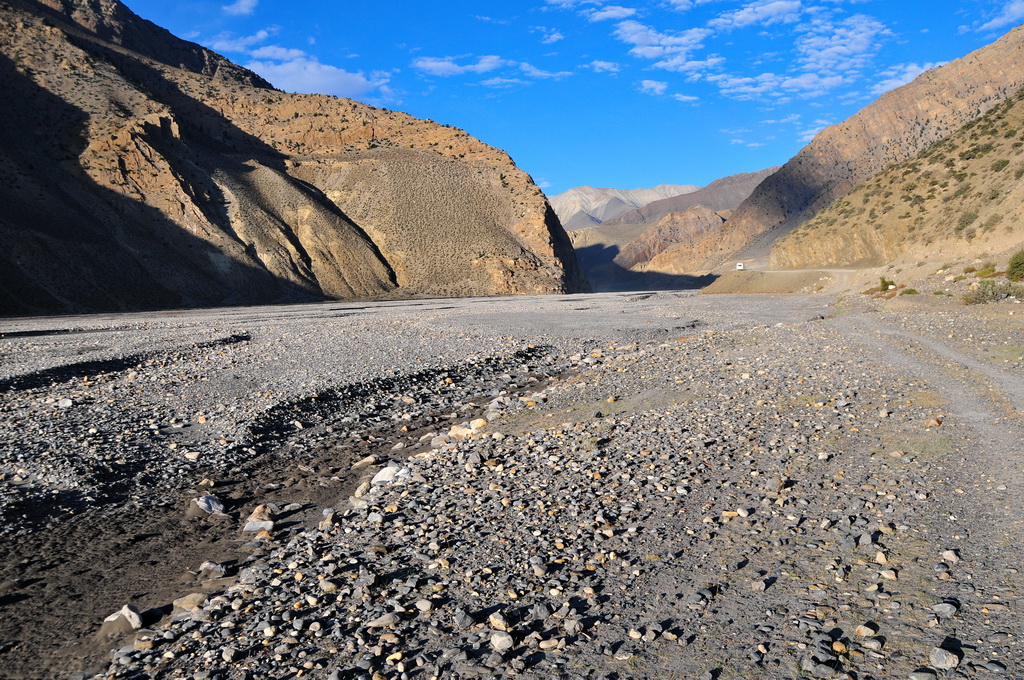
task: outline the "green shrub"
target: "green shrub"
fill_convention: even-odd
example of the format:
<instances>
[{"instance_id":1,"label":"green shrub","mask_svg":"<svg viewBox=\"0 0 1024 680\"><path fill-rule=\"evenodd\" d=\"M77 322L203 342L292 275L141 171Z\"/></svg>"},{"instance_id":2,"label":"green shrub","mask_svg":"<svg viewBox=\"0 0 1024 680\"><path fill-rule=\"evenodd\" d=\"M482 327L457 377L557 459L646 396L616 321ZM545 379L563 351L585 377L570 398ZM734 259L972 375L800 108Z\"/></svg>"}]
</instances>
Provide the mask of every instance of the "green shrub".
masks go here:
<instances>
[{"instance_id":1,"label":"green shrub","mask_svg":"<svg viewBox=\"0 0 1024 680\"><path fill-rule=\"evenodd\" d=\"M899 295L917 295L920 293L915 289L911 288L907 288L900 291Z\"/></svg>"},{"instance_id":2,"label":"green shrub","mask_svg":"<svg viewBox=\"0 0 1024 680\"><path fill-rule=\"evenodd\" d=\"M1024 250L1020 250L1010 258L1006 273L1006 277L1011 281L1024 281Z\"/></svg>"},{"instance_id":3,"label":"green shrub","mask_svg":"<svg viewBox=\"0 0 1024 680\"><path fill-rule=\"evenodd\" d=\"M1004 169L1009 165L1010 161L1005 159L1000 160L996 161L992 164L991 169L996 172L998 172Z\"/></svg>"},{"instance_id":4,"label":"green shrub","mask_svg":"<svg viewBox=\"0 0 1024 680\"><path fill-rule=\"evenodd\" d=\"M978 214L972 210L961 215L955 230L958 234L971 225L978 218Z\"/></svg>"},{"instance_id":5,"label":"green shrub","mask_svg":"<svg viewBox=\"0 0 1024 680\"><path fill-rule=\"evenodd\" d=\"M887 279L883 276L880 279L879 291L884 292L888 290L896 285L894 281Z\"/></svg>"},{"instance_id":6,"label":"green shrub","mask_svg":"<svg viewBox=\"0 0 1024 680\"><path fill-rule=\"evenodd\" d=\"M986 303L999 301L1009 297L1014 297L1020 299L1024 299L1024 286L1017 285L1009 282L998 282L991 280L987 280L981 282L978 288L967 292L961 298L964 303L969 305Z\"/></svg>"}]
</instances>

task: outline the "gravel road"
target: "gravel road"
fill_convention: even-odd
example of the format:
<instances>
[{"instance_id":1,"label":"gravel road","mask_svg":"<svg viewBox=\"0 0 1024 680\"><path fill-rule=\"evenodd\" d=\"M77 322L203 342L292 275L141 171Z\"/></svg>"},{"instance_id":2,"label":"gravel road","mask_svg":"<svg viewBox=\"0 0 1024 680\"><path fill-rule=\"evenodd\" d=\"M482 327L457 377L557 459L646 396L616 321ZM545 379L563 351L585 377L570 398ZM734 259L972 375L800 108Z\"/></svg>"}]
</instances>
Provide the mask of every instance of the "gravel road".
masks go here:
<instances>
[{"instance_id":1,"label":"gravel road","mask_svg":"<svg viewBox=\"0 0 1024 680\"><path fill-rule=\"evenodd\" d=\"M1022 591L1024 391L1024 308L1011 302L974 308L819 296L720 296L661 293L313 305L0 321L0 566L0 677L233 678L834 678L1024 677Z\"/></svg>"}]
</instances>

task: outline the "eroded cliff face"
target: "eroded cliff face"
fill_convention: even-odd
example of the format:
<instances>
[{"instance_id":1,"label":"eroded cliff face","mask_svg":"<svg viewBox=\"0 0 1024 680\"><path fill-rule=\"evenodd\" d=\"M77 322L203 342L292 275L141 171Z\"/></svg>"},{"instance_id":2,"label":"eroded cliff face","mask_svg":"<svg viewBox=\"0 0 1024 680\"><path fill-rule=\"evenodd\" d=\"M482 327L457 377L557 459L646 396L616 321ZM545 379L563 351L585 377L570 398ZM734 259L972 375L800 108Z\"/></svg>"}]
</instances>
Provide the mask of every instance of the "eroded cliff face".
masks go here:
<instances>
[{"instance_id":1,"label":"eroded cliff face","mask_svg":"<svg viewBox=\"0 0 1024 680\"><path fill-rule=\"evenodd\" d=\"M990 110L1024 85L1024 28L1016 28L995 43L944 66L925 73L911 83L886 94L844 122L823 131L783 167L760 184L723 227L701 243L693 243L687 256L673 264L678 270L694 272L709 271L742 250L762 246L765 256L772 241L792 230L890 164L905 160Z\"/></svg>"},{"instance_id":2,"label":"eroded cliff face","mask_svg":"<svg viewBox=\"0 0 1024 680\"><path fill-rule=\"evenodd\" d=\"M0 81L13 100L7 124L0 131L1 200L13 207L0 217L0 233L10 247L0 254L0 312L22 312L133 308L392 296L397 294L472 295L562 292L585 288L569 242L538 187L503 153L454 128L337 98L276 92L256 75L140 19L114 0L17 0L0 3Z\"/></svg>"},{"instance_id":3,"label":"eroded cliff face","mask_svg":"<svg viewBox=\"0 0 1024 680\"><path fill-rule=\"evenodd\" d=\"M657 265L671 260L673 253L684 252L688 244L700 239L710 232L721 227L730 213L729 211L716 211L701 205L683 211L670 213L662 218L639 236L627 243L613 261L628 269L641 268L652 271L661 271ZM664 258L656 259L664 253L668 253Z\"/></svg>"}]
</instances>

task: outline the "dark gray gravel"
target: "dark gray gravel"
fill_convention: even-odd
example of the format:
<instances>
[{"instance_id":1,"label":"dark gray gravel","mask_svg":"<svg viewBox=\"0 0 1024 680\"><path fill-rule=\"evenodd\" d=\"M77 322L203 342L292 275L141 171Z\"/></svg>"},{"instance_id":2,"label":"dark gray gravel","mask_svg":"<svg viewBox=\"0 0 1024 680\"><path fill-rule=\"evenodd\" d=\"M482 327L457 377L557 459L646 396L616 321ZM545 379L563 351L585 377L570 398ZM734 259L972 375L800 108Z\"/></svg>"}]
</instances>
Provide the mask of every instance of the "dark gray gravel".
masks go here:
<instances>
[{"instance_id":1,"label":"dark gray gravel","mask_svg":"<svg viewBox=\"0 0 1024 680\"><path fill-rule=\"evenodd\" d=\"M804 297L720 297L664 293L317 306L8 322L4 341L4 530L26 547L7 551L7 564L21 568L11 586L2 660L16 678L94 669L105 644L108 677L277 678L754 678L1016 677L1021 674L1021 419L1013 369L977 359L946 338L945 310L893 308L882 302ZM104 593L86 606L82 597L45 604L48 561L46 535L87 542L83 527L110 553L148 544L188 552L188 565L168 573L165 557L136 567L170 583ZM1003 321L998 308L963 316L980 335ZM94 649L83 646L108 615L131 603L139 611L108 622ZM146 539L146 521L169 527L163 539ZM85 661L68 665L68 649ZM27 625L33 614L50 625Z\"/></svg>"}]
</instances>

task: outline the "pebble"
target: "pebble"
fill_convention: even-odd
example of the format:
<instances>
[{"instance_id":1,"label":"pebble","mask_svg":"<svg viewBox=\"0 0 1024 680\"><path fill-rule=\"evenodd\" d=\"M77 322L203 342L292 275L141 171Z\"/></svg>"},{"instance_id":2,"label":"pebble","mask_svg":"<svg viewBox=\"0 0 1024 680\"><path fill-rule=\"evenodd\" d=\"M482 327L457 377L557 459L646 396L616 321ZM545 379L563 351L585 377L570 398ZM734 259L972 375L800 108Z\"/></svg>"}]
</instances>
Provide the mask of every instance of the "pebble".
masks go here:
<instances>
[{"instance_id":1,"label":"pebble","mask_svg":"<svg viewBox=\"0 0 1024 680\"><path fill-rule=\"evenodd\" d=\"M960 656L954 652L940 647L932 648L929 654L929 661L930 665L939 670L946 670L954 668L958 666L960 662Z\"/></svg>"},{"instance_id":2,"label":"pebble","mask_svg":"<svg viewBox=\"0 0 1024 680\"><path fill-rule=\"evenodd\" d=\"M491 355L469 350L492 340L451 340L466 350L457 362L385 376L394 383L333 401L317 386L318 404L282 413L283 438L262 444L293 467L278 478L259 480L254 494L265 501L261 531L273 531L278 512L270 503L299 501L272 540L239 540L252 554L239 560L237 579L205 594L187 618L166 617L158 623L179 641L112 655L109 671L116 678L193 673L229 676L226 666L245 658L254 676L354 677L566 677L664 677L656 659L671 658L680 677L788 677L791 655L806 657L808 674L820 677L906 677L916 671L906 650L923 645L927 618L954 595L965 604L949 634L979 642L978 658L1009 658L1010 641L991 640L985 625L1017 630L1010 613L991 609L992 624L982 624L981 605L1014 602L1002 555L997 561L969 541L976 528L946 501L947 484L956 485L963 424L952 418L941 429L957 453L946 455L920 428L930 414L916 404L920 378L886 362L887 355L851 355L844 347L858 340L828 321L752 327L746 318L721 324L714 307L732 302L656 294L646 318L657 325L695 300L707 308L709 334L687 330L626 338L631 345L556 337L557 329L534 329L537 354L486 371ZM239 503L218 467L225 449L189 443L204 452L200 463L222 498ZM216 413L205 429L247 417L191 403L181 423L199 412ZM408 333L449 322L447 311L419 318ZM939 555L955 580L938 582L930 568ZM163 456L170 417L154 418ZM524 348L520 329L505 335L509 353ZM405 325L388 322L402 351L417 352L403 343ZM966 564L945 554L952 544L972 556ZM309 498L325 498L331 512L309 507ZM254 445L239 427L238 446ZM182 459L180 445L173 464L195 470ZM900 457L885 455L895 444L905 450ZM80 408L51 419L78 418ZM480 434L497 427L502 438Z\"/></svg>"},{"instance_id":3,"label":"pebble","mask_svg":"<svg viewBox=\"0 0 1024 680\"><path fill-rule=\"evenodd\" d=\"M506 632L494 632L490 638L490 645L497 653L503 653L514 647L514 641L511 635Z\"/></svg>"}]
</instances>

